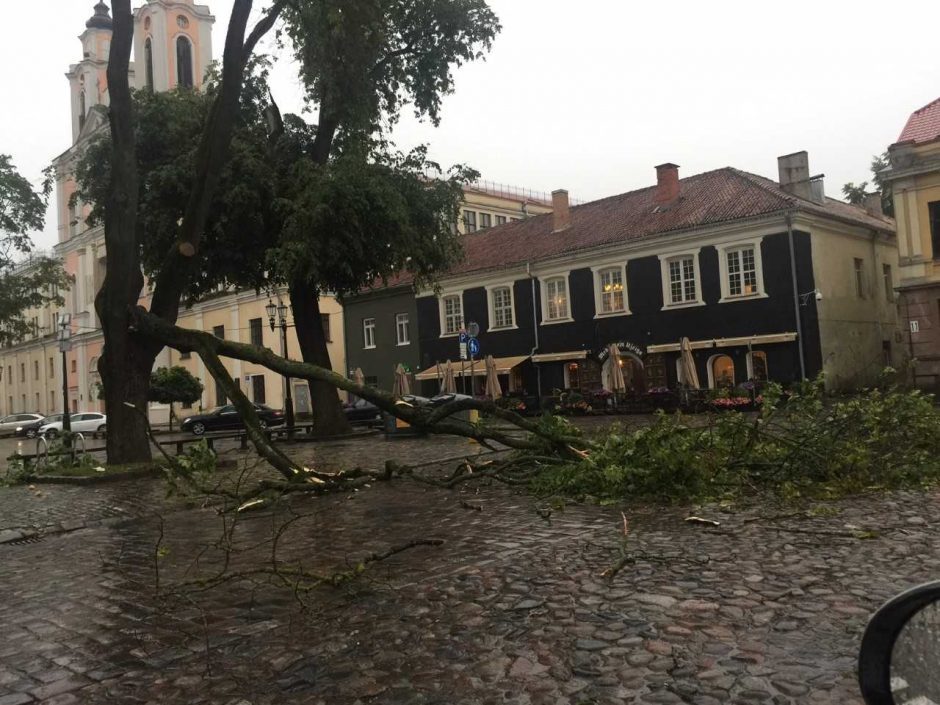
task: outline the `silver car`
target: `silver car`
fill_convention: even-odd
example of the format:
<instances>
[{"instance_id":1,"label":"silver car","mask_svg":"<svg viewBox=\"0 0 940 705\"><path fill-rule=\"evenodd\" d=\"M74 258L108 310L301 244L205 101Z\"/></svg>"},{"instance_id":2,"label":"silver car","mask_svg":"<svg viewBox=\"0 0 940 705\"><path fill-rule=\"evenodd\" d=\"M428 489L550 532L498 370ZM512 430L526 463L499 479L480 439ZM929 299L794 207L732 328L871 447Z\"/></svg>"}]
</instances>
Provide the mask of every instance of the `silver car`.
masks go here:
<instances>
[{"instance_id":1,"label":"silver car","mask_svg":"<svg viewBox=\"0 0 940 705\"><path fill-rule=\"evenodd\" d=\"M22 413L20 414L13 414L0 418L0 436L14 435L17 429L25 424L32 423L43 419L43 415L32 413Z\"/></svg>"}]
</instances>

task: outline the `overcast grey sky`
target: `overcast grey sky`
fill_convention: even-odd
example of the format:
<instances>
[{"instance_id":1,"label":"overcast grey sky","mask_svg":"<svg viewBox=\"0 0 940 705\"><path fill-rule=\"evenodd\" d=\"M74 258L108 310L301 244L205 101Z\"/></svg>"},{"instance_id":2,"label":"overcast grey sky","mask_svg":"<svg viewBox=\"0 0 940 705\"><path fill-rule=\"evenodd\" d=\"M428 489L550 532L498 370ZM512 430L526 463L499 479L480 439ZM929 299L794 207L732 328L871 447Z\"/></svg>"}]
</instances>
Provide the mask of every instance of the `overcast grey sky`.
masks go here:
<instances>
[{"instance_id":1,"label":"overcast grey sky","mask_svg":"<svg viewBox=\"0 0 940 705\"><path fill-rule=\"evenodd\" d=\"M455 94L446 99L440 128L404 119L395 136L402 148L429 142L432 156L446 165L460 161L476 167L485 179L541 190L567 187L574 197L591 199L646 186L655 181L654 165L669 161L679 164L683 176L729 165L776 178L776 156L808 149L813 173L826 173L827 194L840 197L842 183L869 179L869 159L897 138L909 113L940 96L940 55L937 51L940 3L923 0L897 0L893 3L853 0L800 0L771 4L740 0L645 3L615 0L490 0L504 27L488 59L459 69ZM70 118L65 70L81 57L78 36L92 12L93 0L7 0L0 61L8 70L8 96L0 116L0 152L11 153L22 173L39 182L41 169L70 143ZM301 94L294 69L286 58L274 70L274 93L283 110L298 111ZM213 47L220 54L232 0L209 0L217 19ZM54 243L55 219L51 212L45 232L36 239L45 246Z\"/></svg>"}]
</instances>

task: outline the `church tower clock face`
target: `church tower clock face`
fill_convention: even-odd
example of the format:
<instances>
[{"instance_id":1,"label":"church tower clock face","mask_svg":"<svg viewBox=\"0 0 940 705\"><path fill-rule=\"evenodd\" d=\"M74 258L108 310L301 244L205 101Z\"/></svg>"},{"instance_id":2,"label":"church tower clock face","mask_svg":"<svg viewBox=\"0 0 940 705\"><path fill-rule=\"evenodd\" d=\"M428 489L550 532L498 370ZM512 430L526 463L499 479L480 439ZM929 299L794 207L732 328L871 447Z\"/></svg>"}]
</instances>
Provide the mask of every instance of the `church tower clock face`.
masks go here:
<instances>
[{"instance_id":1,"label":"church tower clock face","mask_svg":"<svg viewBox=\"0 0 940 705\"><path fill-rule=\"evenodd\" d=\"M189 24L189 20L183 15L179 15L177 18L177 24L179 28L184 29L188 28Z\"/></svg>"}]
</instances>

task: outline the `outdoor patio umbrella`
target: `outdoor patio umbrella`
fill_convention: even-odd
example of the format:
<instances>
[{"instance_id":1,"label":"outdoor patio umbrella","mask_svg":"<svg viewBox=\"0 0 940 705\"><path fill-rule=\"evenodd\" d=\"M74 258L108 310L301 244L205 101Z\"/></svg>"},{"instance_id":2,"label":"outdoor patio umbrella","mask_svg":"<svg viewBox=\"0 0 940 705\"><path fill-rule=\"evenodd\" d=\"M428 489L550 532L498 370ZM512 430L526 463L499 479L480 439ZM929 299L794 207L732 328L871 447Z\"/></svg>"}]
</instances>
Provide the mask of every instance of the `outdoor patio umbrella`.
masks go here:
<instances>
[{"instance_id":1,"label":"outdoor patio umbrella","mask_svg":"<svg viewBox=\"0 0 940 705\"><path fill-rule=\"evenodd\" d=\"M410 381L403 365L399 364L396 368L394 373L393 394L400 397L411 393L410 386Z\"/></svg>"},{"instance_id":2,"label":"outdoor patio umbrella","mask_svg":"<svg viewBox=\"0 0 940 705\"><path fill-rule=\"evenodd\" d=\"M364 385L364 374L360 367L357 367L353 372L352 377L352 381L359 385ZM353 396L348 400L351 402L358 398L358 396L354 394L350 393Z\"/></svg>"},{"instance_id":3,"label":"outdoor patio umbrella","mask_svg":"<svg viewBox=\"0 0 940 705\"><path fill-rule=\"evenodd\" d=\"M443 380L441 392L445 394L456 394L456 385L452 363L449 359L446 363Z\"/></svg>"},{"instance_id":4,"label":"outdoor patio umbrella","mask_svg":"<svg viewBox=\"0 0 940 705\"><path fill-rule=\"evenodd\" d=\"M614 344L609 345L610 379L611 392L617 393L626 391L626 386L621 365L621 358L618 346Z\"/></svg>"},{"instance_id":5,"label":"outdoor patio umbrella","mask_svg":"<svg viewBox=\"0 0 940 705\"><path fill-rule=\"evenodd\" d=\"M696 390L701 388L692 352L691 344L687 336L680 339L680 357L682 364L683 377L681 381L691 388Z\"/></svg>"},{"instance_id":6,"label":"outdoor patio umbrella","mask_svg":"<svg viewBox=\"0 0 940 705\"><path fill-rule=\"evenodd\" d=\"M492 355L488 355L485 359L486 376L485 381L485 395L494 400L500 398L502 394L501 388L498 380L495 362Z\"/></svg>"}]
</instances>

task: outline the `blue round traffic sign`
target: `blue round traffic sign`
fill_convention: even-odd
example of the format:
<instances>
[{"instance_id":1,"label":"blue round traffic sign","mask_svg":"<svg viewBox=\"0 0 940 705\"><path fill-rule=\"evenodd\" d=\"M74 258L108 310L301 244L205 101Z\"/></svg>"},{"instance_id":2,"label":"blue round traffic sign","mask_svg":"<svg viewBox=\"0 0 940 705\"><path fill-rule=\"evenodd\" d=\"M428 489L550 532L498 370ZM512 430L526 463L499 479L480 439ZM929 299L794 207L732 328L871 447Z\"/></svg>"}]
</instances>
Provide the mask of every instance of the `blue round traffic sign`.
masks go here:
<instances>
[{"instance_id":1,"label":"blue round traffic sign","mask_svg":"<svg viewBox=\"0 0 940 705\"><path fill-rule=\"evenodd\" d=\"M479 356L480 352L480 344L478 338L470 338L468 342L468 349L471 356L475 357Z\"/></svg>"}]
</instances>

